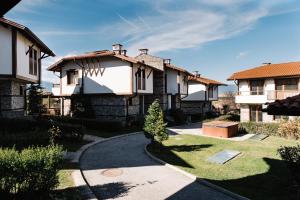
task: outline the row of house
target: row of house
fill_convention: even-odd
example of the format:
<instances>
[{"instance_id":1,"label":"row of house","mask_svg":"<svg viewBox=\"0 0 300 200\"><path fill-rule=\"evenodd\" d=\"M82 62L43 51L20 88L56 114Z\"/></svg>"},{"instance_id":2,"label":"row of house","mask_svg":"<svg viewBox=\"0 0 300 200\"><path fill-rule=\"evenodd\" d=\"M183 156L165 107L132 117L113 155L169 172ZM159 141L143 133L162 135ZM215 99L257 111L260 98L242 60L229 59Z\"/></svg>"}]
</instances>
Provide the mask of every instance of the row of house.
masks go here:
<instances>
[{"instance_id":1,"label":"row of house","mask_svg":"<svg viewBox=\"0 0 300 200\"><path fill-rule=\"evenodd\" d=\"M171 63L171 59L164 59L156 56L150 55L148 49L140 49L137 56L131 57L126 54L126 51L121 44L112 45L112 50L104 50L91 52L75 56L67 57L63 58L49 67L48 70L58 73L60 78L60 83L54 86L52 92L54 96L61 98L61 115L72 115L74 109L74 105L78 105L78 96L83 96L88 99L89 107L93 112L95 118L107 121L122 121L135 120L144 115L150 105L155 99L159 99L161 106L166 113L173 110L180 109L187 115L204 114L210 111L212 106L210 101L217 100L218 96L218 86L223 85L222 83L202 77L198 74L193 74L181 67L176 66Z\"/></svg>"}]
</instances>

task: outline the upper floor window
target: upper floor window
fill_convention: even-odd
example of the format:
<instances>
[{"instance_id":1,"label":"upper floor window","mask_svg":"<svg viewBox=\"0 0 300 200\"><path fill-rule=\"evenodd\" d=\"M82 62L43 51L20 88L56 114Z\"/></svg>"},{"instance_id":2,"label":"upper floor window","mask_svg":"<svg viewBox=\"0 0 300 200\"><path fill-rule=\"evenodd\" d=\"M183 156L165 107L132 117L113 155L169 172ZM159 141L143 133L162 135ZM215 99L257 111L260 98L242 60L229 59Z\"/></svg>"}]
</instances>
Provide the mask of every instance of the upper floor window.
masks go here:
<instances>
[{"instance_id":1,"label":"upper floor window","mask_svg":"<svg viewBox=\"0 0 300 200\"><path fill-rule=\"evenodd\" d=\"M250 81L250 87L251 95L263 95L264 93L264 81L262 80L254 80Z\"/></svg>"},{"instance_id":2,"label":"upper floor window","mask_svg":"<svg viewBox=\"0 0 300 200\"><path fill-rule=\"evenodd\" d=\"M68 85L73 84L78 84L78 71L74 70L71 70L67 71L67 83Z\"/></svg>"},{"instance_id":3,"label":"upper floor window","mask_svg":"<svg viewBox=\"0 0 300 200\"><path fill-rule=\"evenodd\" d=\"M37 50L36 50L32 48L29 52L29 74L33 75L37 75L38 71L38 54Z\"/></svg>"},{"instance_id":4,"label":"upper floor window","mask_svg":"<svg viewBox=\"0 0 300 200\"><path fill-rule=\"evenodd\" d=\"M213 86L209 86L208 91L208 96L209 98L213 98L213 93L214 89Z\"/></svg>"},{"instance_id":5,"label":"upper floor window","mask_svg":"<svg viewBox=\"0 0 300 200\"><path fill-rule=\"evenodd\" d=\"M292 90L297 91L298 89L298 85L299 79L295 78L291 78L289 79L277 79L276 82L276 90L281 91Z\"/></svg>"},{"instance_id":6,"label":"upper floor window","mask_svg":"<svg viewBox=\"0 0 300 200\"><path fill-rule=\"evenodd\" d=\"M137 78L138 90L145 90L146 88L145 72L145 69L139 69L137 73Z\"/></svg>"}]
</instances>

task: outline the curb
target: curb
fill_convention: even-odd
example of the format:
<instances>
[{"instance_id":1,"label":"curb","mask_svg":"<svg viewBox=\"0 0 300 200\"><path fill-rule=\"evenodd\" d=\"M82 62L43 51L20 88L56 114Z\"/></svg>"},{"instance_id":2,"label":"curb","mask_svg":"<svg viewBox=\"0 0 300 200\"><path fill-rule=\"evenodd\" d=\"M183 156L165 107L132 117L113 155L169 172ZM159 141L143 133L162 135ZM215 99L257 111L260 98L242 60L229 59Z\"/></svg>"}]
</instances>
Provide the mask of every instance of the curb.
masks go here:
<instances>
[{"instance_id":1,"label":"curb","mask_svg":"<svg viewBox=\"0 0 300 200\"><path fill-rule=\"evenodd\" d=\"M83 187L82 195L86 198L84 199L94 200L98 199L94 193L91 187L84 176L82 169L80 167L80 161L82 156L85 152L88 149L96 144L116 139L133 135L143 133L141 132L134 132L129 134L119 135L114 137L106 138L102 140L98 140L87 144L83 146L78 150L78 154L75 156L77 157L72 160L77 162L79 165L79 170L75 170L73 174L72 172L72 177L74 181L74 184L78 187ZM76 177L76 180L78 181L75 181L74 177Z\"/></svg>"},{"instance_id":2,"label":"curb","mask_svg":"<svg viewBox=\"0 0 300 200\"><path fill-rule=\"evenodd\" d=\"M220 192L229 196L235 199L240 200L250 200L247 198L242 196L225 189L221 187L211 183L198 177L187 172L173 165L169 164L150 153L147 149L148 143L144 148L145 153L151 158L157 162L164 165L169 168L182 174L190 178L195 181L196 181L200 184L204 185L210 188Z\"/></svg>"}]
</instances>

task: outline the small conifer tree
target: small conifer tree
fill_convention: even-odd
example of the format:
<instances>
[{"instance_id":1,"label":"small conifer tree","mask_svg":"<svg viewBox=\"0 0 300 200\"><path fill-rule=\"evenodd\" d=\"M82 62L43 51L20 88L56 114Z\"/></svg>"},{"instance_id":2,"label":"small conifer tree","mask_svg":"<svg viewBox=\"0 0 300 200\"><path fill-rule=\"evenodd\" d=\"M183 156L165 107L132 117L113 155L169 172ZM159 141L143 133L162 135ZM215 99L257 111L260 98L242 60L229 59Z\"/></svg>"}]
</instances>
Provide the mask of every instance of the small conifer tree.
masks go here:
<instances>
[{"instance_id":1,"label":"small conifer tree","mask_svg":"<svg viewBox=\"0 0 300 200\"><path fill-rule=\"evenodd\" d=\"M164 119L163 112L159 104L159 100L157 98L150 106L148 110L148 113L145 118L144 128L143 129L146 137L150 139L152 143L156 143L154 142L161 144L161 142L168 139L168 135L166 129L166 124L164 121Z\"/></svg>"}]
</instances>

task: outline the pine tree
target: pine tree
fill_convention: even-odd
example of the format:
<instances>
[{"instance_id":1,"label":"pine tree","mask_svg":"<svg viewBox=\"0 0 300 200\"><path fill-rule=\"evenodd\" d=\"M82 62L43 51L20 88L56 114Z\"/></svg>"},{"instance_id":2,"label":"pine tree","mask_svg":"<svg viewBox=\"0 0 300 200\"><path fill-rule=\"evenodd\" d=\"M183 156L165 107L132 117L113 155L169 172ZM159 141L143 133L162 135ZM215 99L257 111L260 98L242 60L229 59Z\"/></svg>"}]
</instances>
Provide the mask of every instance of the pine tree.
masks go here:
<instances>
[{"instance_id":1,"label":"pine tree","mask_svg":"<svg viewBox=\"0 0 300 200\"><path fill-rule=\"evenodd\" d=\"M40 115L42 112L43 107L42 102L42 90L43 88L39 85L31 84L29 88L28 89L28 108L27 106L28 112L31 115L37 114L38 115Z\"/></svg>"},{"instance_id":2,"label":"pine tree","mask_svg":"<svg viewBox=\"0 0 300 200\"><path fill-rule=\"evenodd\" d=\"M159 104L159 100L157 98L150 106L148 110L148 113L145 118L144 128L143 128L145 135L147 138L151 139L152 144L153 143L157 142L157 143L161 144L161 142L168 139L168 135L166 129L166 124L164 121L164 119L163 112Z\"/></svg>"}]
</instances>

